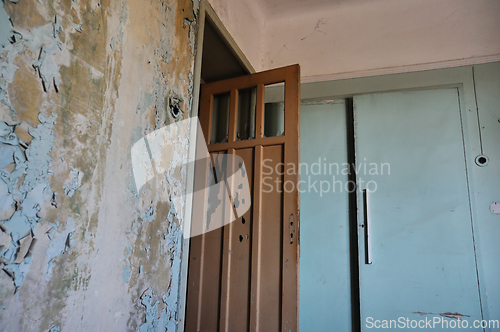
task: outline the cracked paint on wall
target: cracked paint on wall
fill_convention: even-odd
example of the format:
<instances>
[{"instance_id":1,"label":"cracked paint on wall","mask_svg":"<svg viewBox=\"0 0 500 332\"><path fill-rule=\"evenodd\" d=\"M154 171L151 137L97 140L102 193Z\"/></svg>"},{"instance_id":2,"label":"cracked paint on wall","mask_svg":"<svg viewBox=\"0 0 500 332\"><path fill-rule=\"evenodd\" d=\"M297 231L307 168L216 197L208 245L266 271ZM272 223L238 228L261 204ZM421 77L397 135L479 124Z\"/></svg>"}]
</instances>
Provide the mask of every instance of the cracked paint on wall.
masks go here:
<instances>
[{"instance_id":1,"label":"cracked paint on wall","mask_svg":"<svg viewBox=\"0 0 500 332\"><path fill-rule=\"evenodd\" d=\"M66 223L65 229L58 233L59 223L58 221L54 227L53 227L47 235L48 235L51 240L47 249L46 254L47 270L45 274L45 279L49 281L52 276L52 272L55 258L67 252L70 248L74 246L74 237L75 229L73 217L69 217Z\"/></svg>"},{"instance_id":2,"label":"cracked paint on wall","mask_svg":"<svg viewBox=\"0 0 500 332\"><path fill-rule=\"evenodd\" d=\"M3 134L0 140L5 161L16 164L11 172L5 169L1 170L0 179L3 183L3 189L2 196L6 197L8 202L16 202L16 211L7 219L8 214L3 216L2 228L6 234L10 235L10 245L4 245L0 253L0 258L4 270L13 280L16 289L21 286L30 268L32 258L30 252L35 236L37 223L41 220L38 214L42 204L52 196L50 185L47 179L51 163L50 152L54 141L52 128L58 115L53 114L51 118L39 114L38 118L40 122L38 127L29 129L29 133L33 138L29 147L24 151L18 138L14 131L15 125L10 126L3 121L0 126ZM24 174L22 185L17 185ZM10 210L12 205L7 204L6 208Z\"/></svg>"},{"instance_id":3,"label":"cracked paint on wall","mask_svg":"<svg viewBox=\"0 0 500 332\"><path fill-rule=\"evenodd\" d=\"M70 197L74 197L73 196L76 190L80 187L82 179L84 174L80 171L77 169L72 169L70 172L69 180L68 184L62 186L63 189L65 194Z\"/></svg>"},{"instance_id":4,"label":"cracked paint on wall","mask_svg":"<svg viewBox=\"0 0 500 332\"><path fill-rule=\"evenodd\" d=\"M137 331L141 332L150 331L175 331L177 323L178 311L177 313L179 291L178 287L180 274L180 266L181 250L180 246L182 235L179 228L171 227L168 234L163 234L163 238L168 246L168 250L172 255L170 262L171 272L171 282L165 294L161 295L161 303L158 299L153 305L153 287L146 289L141 297L141 304L146 307L146 322L141 325ZM159 313L159 306L162 303L164 307Z\"/></svg>"},{"instance_id":5,"label":"cracked paint on wall","mask_svg":"<svg viewBox=\"0 0 500 332\"><path fill-rule=\"evenodd\" d=\"M189 116L192 103L195 34L197 21L198 1L184 0L170 2L129 0L63 0L59 2L30 0L4 1L0 5L0 266L0 330L47 331L86 330L150 330L153 326L175 331L178 323L179 284L182 248L182 225L185 202L172 197L181 197L185 184L185 169L170 169L138 191L133 184L130 150L135 142L149 133ZM183 161L189 144L188 132L181 129L174 138L176 160ZM146 298L140 296L146 288L152 290Z\"/></svg>"},{"instance_id":6,"label":"cracked paint on wall","mask_svg":"<svg viewBox=\"0 0 500 332\"><path fill-rule=\"evenodd\" d=\"M152 305L153 288L149 288L142 297L141 304L146 307L146 322L139 327L138 332L161 331L169 330L167 328L168 317L166 309L162 309L160 313L158 311L158 306L160 302L158 300Z\"/></svg>"},{"instance_id":7,"label":"cracked paint on wall","mask_svg":"<svg viewBox=\"0 0 500 332\"><path fill-rule=\"evenodd\" d=\"M5 1L0 10L0 18L3 22L0 27L2 31L2 35L0 35L0 48L2 51L0 57L1 64L0 69L0 101L9 107L11 111L15 114L15 110L11 103L8 91L8 85L13 83L14 76L19 67L15 63L18 56L28 51L39 55L36 61L32 61L32 65L36 70L45 91L49 89L52 84L57 91L59 84L59 74L60 64L68 64L63 60L68 51L68 45L61 42L59 34L63 32L57 14L53 17L54 22L33 28L26 32L19 31L11 24L11 19L5 10Z\"/></svg>"}]
</instances>

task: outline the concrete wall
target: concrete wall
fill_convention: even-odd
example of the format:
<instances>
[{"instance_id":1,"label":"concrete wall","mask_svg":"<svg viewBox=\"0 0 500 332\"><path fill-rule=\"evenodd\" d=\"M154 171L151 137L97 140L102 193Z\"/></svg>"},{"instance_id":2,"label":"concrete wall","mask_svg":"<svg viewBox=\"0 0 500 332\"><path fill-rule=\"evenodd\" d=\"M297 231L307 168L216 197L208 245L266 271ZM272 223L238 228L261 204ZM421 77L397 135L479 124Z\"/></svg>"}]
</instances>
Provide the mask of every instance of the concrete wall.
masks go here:
<instances>
[{"instance_id":1,"label":"concrete wall","mask_svg":"<svg viewBox=\"0 0 500 332\"><path fill-rule=\"evenodd\" d=\"M189 116L192 100L197 1L85 0L42 1L34 0L4 0L0 5L0 225L0 331L113 331L161 329L176 330L182 238L180 225L183 221L184 200L171 200L183 191L185 177L183 169L171 170L149 182L139 191L132 176L131 149L133 144L149 133ZM186 158L188 142L186 129L176 135L176 157L181 160Z\"/></svg>"},{"instance_id":2,"label":"concrete wall","mask_svg":"<svg viewBox=\"0 0 500 332\"><path fill-rule=\"evenodd\" d=\"M255 11L248 10L238 1L211 0L218 15L257 71L299 63L304 82L320 81L440 68L496 61L500 59L500 12L500 2L493 0L386 0L370 1L360 0L319 2L318 7L306 2L293 2L289 7L284 1L254 1L264 17L255 19Z\"/></svg>"}]
</instances>

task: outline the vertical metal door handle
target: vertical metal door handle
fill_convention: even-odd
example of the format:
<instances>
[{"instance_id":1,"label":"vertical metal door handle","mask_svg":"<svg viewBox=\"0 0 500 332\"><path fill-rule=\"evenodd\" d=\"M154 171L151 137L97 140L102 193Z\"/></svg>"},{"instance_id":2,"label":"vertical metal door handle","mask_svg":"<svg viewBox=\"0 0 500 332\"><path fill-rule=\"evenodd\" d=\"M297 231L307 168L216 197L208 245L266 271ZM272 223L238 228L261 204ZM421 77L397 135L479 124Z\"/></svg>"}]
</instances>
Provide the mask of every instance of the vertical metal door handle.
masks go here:
<instances>
[{"instance_id":1,"label":"vertical metal door handle","mask_svg":"<svg viewBox=\"0 0 500 332\"><path fill-rule=\"evenodd\" d=\"M372 258L371 235L371 216L370 197L370 193L368 189L363 190L364 204L364 221L365 243L365 264L372 264Z\"/></svg>"}]
</instances>

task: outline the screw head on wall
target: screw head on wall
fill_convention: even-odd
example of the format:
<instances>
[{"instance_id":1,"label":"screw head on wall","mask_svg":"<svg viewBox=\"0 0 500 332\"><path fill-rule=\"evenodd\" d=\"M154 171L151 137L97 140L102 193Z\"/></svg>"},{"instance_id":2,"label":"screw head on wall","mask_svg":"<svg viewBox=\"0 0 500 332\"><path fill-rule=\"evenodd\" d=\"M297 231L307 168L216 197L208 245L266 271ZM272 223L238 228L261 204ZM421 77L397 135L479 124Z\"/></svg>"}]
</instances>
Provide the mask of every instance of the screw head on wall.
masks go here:
<instances>
[{"instance_id":1,"label":"screw head on wall","mask_svg":"<svg viewBox=\"0 0 500 332\"><path fill-rule=\"evenodd\" d=\"M488 162L489 162L489 158L487 156L480 154L482 155L478 155L475 159L475 162L477 166L482 167L487 166Z\"/></svg>"}]
</instances>

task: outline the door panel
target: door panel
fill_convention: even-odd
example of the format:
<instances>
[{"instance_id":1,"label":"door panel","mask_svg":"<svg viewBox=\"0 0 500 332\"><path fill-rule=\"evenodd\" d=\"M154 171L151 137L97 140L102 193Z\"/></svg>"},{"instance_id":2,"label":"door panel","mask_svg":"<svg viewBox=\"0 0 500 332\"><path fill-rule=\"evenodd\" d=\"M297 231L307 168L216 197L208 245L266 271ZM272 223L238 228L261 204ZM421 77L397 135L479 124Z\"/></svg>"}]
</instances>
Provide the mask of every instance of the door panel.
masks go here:
<instances>
[{"instance_id":1,"label":"door panel","mask_svg":"<svg viewBox=\"0 0 500 332\"><path fill-rule=\"evenodd\" d=\"M364 203L365 196L358 195L361 321L362 327L366 329L366 318L396 320L400 317L421 320L421 312L436 315L447 312L468 315L467 320L481 319L472 234L458 94L457 89L437 89L424 91L385 93L358 96L354 98L357 179L360 189L370 189L370 218L369 233L371 241L372 264L366 264L364 258L367 250L365 238L366 232Z\"/></svg>"},{"instance_id":2,"label":"door panel","mask_svg":"<svg viewBox=\"0 0 500 332\"><path fill-rule=\"evenodd\" d=\"M251 233L250 223L252 213L250 208L239 219L224 226L223 233L224 237L222 247L227 249L222 252L222 261L221 298L220 331L245 331L248 325L249 317L249 312L248 308L250 288L250 273L251 265L249 260L251 247L250 243ZM244 161L251 192L253 188L253 149L247 148L248 149L235 150L234 154L241 157Z\"/></svg>"},{"instance_id":3,"label":"door panel","mask_svg":"<svg viewBox=\"0 0 500 332\"><path fill-rule=\"evenodd\" d=\"M221 287L220 280L222 261L223 228L217 227L213 230L191 238L190 245L190 261L196 261L196 264L190 264L189 269L189 281L192 283L199 283L203 285L202 287L188 287L187 302L188 304L186 317L192 319L186 319L186 331L211 331L218 330L220 313ZM214 172L201 172L197 169L196 176L196 181L201 181L206 182L206 188L215 183ZM210 159L215 169L221 170L226 167L222 167L223 158L218 158L219 152L210 153ZM212 219L209 216L205 219L198 222L204 226L206 219ZM197 162L196 168L205 167L207 166ZM224 224L224 220L220 220L219 223ZM222 214L226 220L226 214ZM197 187L204 187L198 184ZM202 233L198 231L194 234ZM202 306L205 310L200 310ZM196 315L196 319L191 318ZM224 204L225 200L221 203Z\"/></svg>"},{"instance_id":4,"label":"door panel","mask_svg":"<svg viewBox=\"0 0 500 332\"><path fill-rule=\"evenodd\" d=\"M213 155L211 164L205 159L195 165L195 187L200 187L199 183L210 185L210 180L228 181L225 186L215 187L219 192L200 195L202 199L194 204L192 229L208 231L194 232L199 235L191 238L189 264L185 331L297 331L298 272L297 236L298 222L298 192L295 185L292 190L284 191L284 185L287 181L296 184L298 180L298 173L288 169L298 164L299 88L300 70L298 64L269 71L202 85L199 118L208 150ZM284 83L284 129L279 135L270 138L264 135L264 112L266 105L266 85ZM241 184L233 183L232 172L241 172L242 177L247 177L250 184L250 197L245 198L238 195ZM210 213L227 191L231 205L216 216ZM264 188L264 177L270 177L274 185L271 190ZM262 167L267 162L275 170L269 174ZM249 209L238 209L241 204L248 205ZM227 161L227 171L219 164ZM248 126L237 117L244 116ZM225 154L237 156L226 159Z\"/></svg>"},{"instance_id":5,"label":"door panel","mask_svg":"<svg viewBox=\"0 0 500 332\"><path fill-rule=\"evenodd\" d=\"M348 195L345 185L348 180L346 173L341 171L347 166L346 104L343 99L332 102L302 102L301 107L301 163L307 166L301 168L301 227L300 314L300 331L330 331L334 325L336 331L351 331L349 252ZM325 192L320 192L322 183ZM326 169L320 165L327 165Z\"/></svg>"},{"instance_id":6,"label":"door panel","mask_svg":"<svg viewBox=\"0 0 500 332\"><path fill-rule=\"evenodd\" d=\"M257 243L259 259L255 271L255 277L257 280L257 287L255 291L252 295L256 302L256 311L259 316L259 326L261 331L276 331L280 330L281 310L281 268L282 224L274 222L277 220L283 220L281 207L283 199L281 183L276 189L276 181L282 183L283 176L279 174L283 172L283 153L282 146L268 146L263 148L263 165L274 168L270 175L266 170L263 170L263 178L262 203L261 207L262 211L261 221L258 227L259 238ZM278 167L279 172L276 172L276 167ZM272 187L266 185L272 183Z\"/></svg>"},{"instance_id":7,"label":"door panel","mask_svg":"<svg viewBox=\"0 0 500 332\"><path fill-rule=\"evenodd\" d=\"M437 89L433 90L362 95L354 97L356 169L358 188L358 242L361 324L362 330L368 330L367 318L396 321L401 317L418 320L437 317L445 313L463 314L471 326L473 320L481 318L470 214L458 93L457 89ZM300 326L303 331L330 331L333 325L339 332L352 330L350 307L348 209L348 192L330 188L337 179L344 184L348 181L348 176L329 171L330 163L342 164L347 162L347 154L345 106L343 102L303 102L301 116L301 162L307 165L307 169L301 168L302 191L301 258L300 284ZM372 264L365 264L365 197L361 191L370 188L370 225ZM330 182L329 190L321 195L308 184L315 181L318 188L321 181ZM307 174L314 164L321 164L315 175Z\"/></svg>"}]
</instances>

